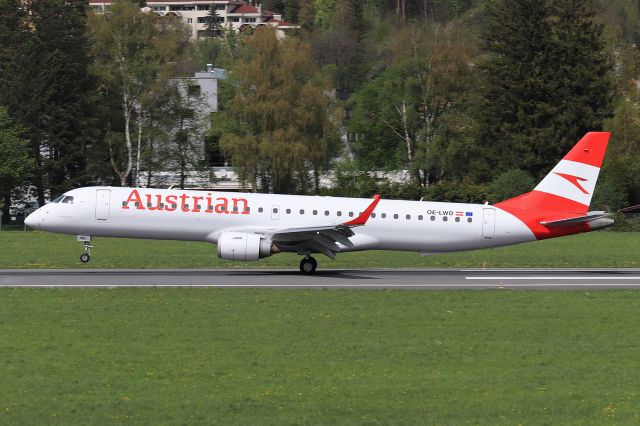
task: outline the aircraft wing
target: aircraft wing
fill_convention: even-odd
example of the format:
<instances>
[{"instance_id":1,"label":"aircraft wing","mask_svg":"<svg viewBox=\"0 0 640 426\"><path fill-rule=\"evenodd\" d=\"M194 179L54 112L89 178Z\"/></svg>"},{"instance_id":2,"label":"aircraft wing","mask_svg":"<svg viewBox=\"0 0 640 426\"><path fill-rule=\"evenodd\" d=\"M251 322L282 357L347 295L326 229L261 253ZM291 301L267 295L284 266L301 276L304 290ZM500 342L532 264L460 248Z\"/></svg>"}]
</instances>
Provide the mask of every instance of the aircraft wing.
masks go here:
<instances>
[{"instance_id":1,"label":"aircraft wing","mask_svg":"<svg viewBox=\"0 0 640 426\"><path fill-rule=\"evenodd\" d=\"M335 253L341 250L338 243L346 247L353 247L353 243L348 239L354 235L352 228L365 225L380 200L380 195L376 194L371 203L360 215L349 221L341 223L306 227L280 228L257 228L245 227L225 230L229 231L245 232L259 234L266 236L279 247L285 248L289 251L294 251L300 254L307 254L313 252L318 252L324 254L332 259L335 259Z\"/></svg>"},{"instance_id":2,"label":"aircraft wing","mask_svg":"<svg viewBox=\"0 0 640 426\"><path fill-rule=\"evenodd\" d=\"M340 248L337 243L347 247L353 247L353 243L348 239L354 235L352 228L365 225L380 200L380 196L376 194L371 203L358 217L347 222L324 226L289 228L274 230L271 234L272 241L277 244L286 246L290 249L294 249L301 254L308 252L317 252L322 253L333 259Z\"/></svg>"},{"instance_id":3,"label":"aircraft wing","mask_svg":"<svg viewBox=\"0 0 640 426\"><path fill-rule=\"evenodd\" d=\"M587 215L551 221L541 221L540 224L551 228L557 228L570 227L590 222L608 216L607 212L603 211L592 211L587 213Z\"/></svg>"}]
</instances>

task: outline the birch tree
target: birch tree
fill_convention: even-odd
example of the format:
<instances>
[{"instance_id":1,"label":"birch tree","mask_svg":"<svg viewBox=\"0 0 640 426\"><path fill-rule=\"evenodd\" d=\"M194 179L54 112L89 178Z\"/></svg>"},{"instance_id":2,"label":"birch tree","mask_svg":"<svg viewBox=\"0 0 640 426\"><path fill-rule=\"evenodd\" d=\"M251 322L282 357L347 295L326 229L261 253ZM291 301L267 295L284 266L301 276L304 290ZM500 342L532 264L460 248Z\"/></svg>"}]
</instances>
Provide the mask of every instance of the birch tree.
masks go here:
<instances>
[{"instance_id":1,"label":"birch tree","mask_svg":"<svg viewBox=\"0 0 640 426\"><path fill-rule=\"evenodd\" d=\"M142 12L139 8L138 3L127 0L117 0L110 6L109 13L98 15L90 15L89 32L92 43L94 60L92 70L102 83L101 89L103 93L117 93L120 105L121 123L113 123L112 127L116 128L122 125L122 141L117 144L115 138L107 138L111 165L122 186L129 184L141 141L144 113L141 100L145 93L160 79L169 79L175 71L175 65L184 54L188 38L188 34L180 20L170 17L159 18L156 14Z\"/></svg>"},{"instance_id":2,"label":"birch tree","mask_svg":"<svg viewBox=\"0 0 640 426\"><path fill-rule=\"evenodd\" d=\"M446 173L440 157L443 151L451 142L447 133L442 130L443 119L448 116L462 113L460 108L465 90L469 90L471 71L470 62L471 52L464 41L453 28L423 24L422 26L408 25L394 37L394 56L388 69L375 79L362 87L356 95L351 131L360 135L357 147L357 154L364 169L390 169L400 168L410 170L415 182L423 186L441 179Z\"/></svg>"}]
</instances>

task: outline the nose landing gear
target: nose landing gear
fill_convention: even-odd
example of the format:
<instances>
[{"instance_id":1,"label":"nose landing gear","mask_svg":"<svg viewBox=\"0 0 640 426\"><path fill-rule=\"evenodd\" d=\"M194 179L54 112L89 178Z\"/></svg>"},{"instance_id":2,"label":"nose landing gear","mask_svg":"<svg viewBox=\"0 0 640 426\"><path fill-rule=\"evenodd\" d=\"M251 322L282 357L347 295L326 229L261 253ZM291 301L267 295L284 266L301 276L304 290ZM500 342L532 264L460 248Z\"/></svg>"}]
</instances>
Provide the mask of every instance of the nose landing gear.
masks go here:
<instances>
[{"instance_id":1,"label":"nose landing gear","mask_svg":"<svg viewBox=\"0 0 640 426\"><path fill-rule=\"evenodd\" d=\"M317 267L317 262L314 257L309 256L304 257L300 262L300 271L305 274L313 274L315 271Z\"/></svg>"},{"instance_id":2,"label":"nose landing gear","mask_svg":"<svg viewBox=\"0 0 640 426\"><path fill-rule=\"evenodd\" d=\"M91 244L91 236L78 235L77 240L83 242L84 252L80 257L81 263L85 263L89 262L91 258L90 253L90 249L94 247Z\"/></svg>"}]
</instances>

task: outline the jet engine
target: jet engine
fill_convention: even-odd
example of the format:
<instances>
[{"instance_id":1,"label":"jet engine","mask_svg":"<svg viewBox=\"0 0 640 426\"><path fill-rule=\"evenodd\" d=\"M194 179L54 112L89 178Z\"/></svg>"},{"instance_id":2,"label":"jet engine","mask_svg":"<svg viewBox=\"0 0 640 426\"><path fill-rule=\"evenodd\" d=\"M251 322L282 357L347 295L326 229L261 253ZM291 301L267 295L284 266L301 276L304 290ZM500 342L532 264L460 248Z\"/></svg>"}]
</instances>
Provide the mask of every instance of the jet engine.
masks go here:
<instances>
[{"instance_id":1,"label":"jet engine","mask_svg":"<svg viewBox=\"0 0 640 426\"><path fill-rule=\"evenodd\" d=\"M264 239L261 235L238 232L224 232L219 236L217 244L218 257L229 260L255 261L261 258L271 256L272 252L271 246L271 242Z\"/></svg>"}]
</instances>

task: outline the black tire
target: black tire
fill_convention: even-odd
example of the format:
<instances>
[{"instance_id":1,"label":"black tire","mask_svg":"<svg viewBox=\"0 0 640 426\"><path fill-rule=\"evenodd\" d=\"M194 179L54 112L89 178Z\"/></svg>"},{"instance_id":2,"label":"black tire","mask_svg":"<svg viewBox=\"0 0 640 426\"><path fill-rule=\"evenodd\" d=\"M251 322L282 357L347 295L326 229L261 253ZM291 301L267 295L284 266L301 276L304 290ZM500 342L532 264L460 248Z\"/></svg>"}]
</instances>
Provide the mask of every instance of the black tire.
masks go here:
<instances>
[{"instance_id":1,"label":"black tire","mask_svg":"<svg viewBox=\"0 0 640 426\"><path fill-rule=\"evenodd\" d=\"M86 263L90 261L90 255L86 253L83 253L80 257L81 262Z\"/></svg>"},{"instance_id":2,"label":"black tire","mask_svg":"<svg viewBox=\"0 0 640 426\"><path fill-rule=\"evenodd\" d=\"M310 258L303 258L300 263L300 271L305 274L312 274L316 271L317 265L317 261L312 257L308 257Z\"/></svg>"}]
</instances>

